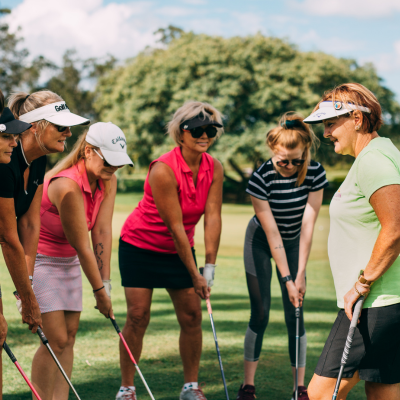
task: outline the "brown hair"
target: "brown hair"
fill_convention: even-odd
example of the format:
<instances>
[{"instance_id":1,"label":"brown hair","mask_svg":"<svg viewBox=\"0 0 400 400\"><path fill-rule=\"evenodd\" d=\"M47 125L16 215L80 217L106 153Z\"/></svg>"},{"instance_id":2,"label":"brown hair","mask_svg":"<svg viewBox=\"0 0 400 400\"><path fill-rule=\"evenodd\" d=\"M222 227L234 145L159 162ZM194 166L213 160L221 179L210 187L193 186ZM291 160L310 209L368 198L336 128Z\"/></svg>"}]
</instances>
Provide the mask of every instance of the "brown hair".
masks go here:
<instances>
[{"instance_id":1,"label":"brown hair","mask_svg":"<svg viewBox=\"0 0 400 400\"><path fill-rule=\"evenodd\" d=\"M80 135L74 146L69 154L58 162L51 170L46 173L45 178L49 180L61 172L76 165L78 162L85 158L85 148L89 147L98 151L99 147L94 146L86 142L86 137L88 130L87 130L81 135ZM110 181L103 181L106 195L110 191L111 185Z\"/></svg>"},{"instance_id":2,"label":"brown hair","mask_svg":"<svg viewBox=\"0 0 400 400\"><path fill-rule=\"evenodd\" d=\"M5 103L5 99L3 94L1 90L0 91L0 115L4 109Z\"/></svg>"},{"instance_id":3,"label":"brown hair","mask_svg":"<svg viewBox=\"0 0 400 400\"><path fill-rule=\"evenodd\" d=\"M181 130L180 126L185 120L189 120L195 117L201 113L206 116L211 120L220 123L222 126L222 117L220 112L215 108L206 102L192 101L187 102L176 111L171 121L167 125L167 131L169 135L175 142L178 146L181 145L182 130ZM218 132L216 136L213 141L220 137L223 132L223 128L217 128Z\"/></svg>"},{"instance_id":4,"label":"brown hair","mask_svg":"<svg viewBox=\"0 0 400 400\"><path fill-rule=\"evenodd\" d=\"M295 149L298 145L303 144L305 148L303 155L305 161L303 165L298 168L298 175L296 183L296 186L300 186L304 182L311 159L311 150L316 150L319 144L319 139L317 138L309 125L303 122L303 117L293 112L287 112L280 118L279 125L268 132L266 142L269 147L273 152L277 145L279 145L288 149Z\"/></svg>"},{"instance_id":5,"label":"brown hair","mask_svg":"<svg viewBox=\"0 0 400 400\"><path fill-rule=\"evenodd\" d=\"M340 85L329 91L325 92L322 98L315 108L313 112L317 110L321 102L331 100L332 102L341 101L346 107L346 103L349 103L369 108L371 112L369 113L361 111L363 116L362 130L368 133L378 131L383 124L382 111L381 107L375 95L368 89L362 85L357 83L346 83ZM349 113L354 110L349 109Z\"/></svg>"}]
</instances>

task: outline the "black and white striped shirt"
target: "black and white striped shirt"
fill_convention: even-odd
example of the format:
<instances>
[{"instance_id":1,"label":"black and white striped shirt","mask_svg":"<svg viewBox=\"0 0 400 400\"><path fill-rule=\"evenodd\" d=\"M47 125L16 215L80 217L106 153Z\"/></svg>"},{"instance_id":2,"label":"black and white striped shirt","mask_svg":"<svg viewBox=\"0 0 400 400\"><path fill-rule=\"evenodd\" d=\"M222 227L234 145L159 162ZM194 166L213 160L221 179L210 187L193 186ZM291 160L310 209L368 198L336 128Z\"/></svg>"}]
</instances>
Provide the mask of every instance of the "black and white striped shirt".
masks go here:
<instances>
[{"instance_id":1,"label":"black and white striped shirt","mask_svg":"<svg viewBox=\"0 0 400 400\"><path fill-rule=\"evenodd\" d=\"M328 186L328 182L326 178L326 173L321 164L312 160L308 168L306 177L302 185L296 187L297 173L289 177L284 177L277 172L274 168L271 159L264 163L251 175L246 192L259 199L268 201L280 232L282 239L292 239L298 236L301 230L302 219L307 202L309 193L320 190ZM255 222L261 226L258 218L254 216Z\"/></svg>"}]
</instances>

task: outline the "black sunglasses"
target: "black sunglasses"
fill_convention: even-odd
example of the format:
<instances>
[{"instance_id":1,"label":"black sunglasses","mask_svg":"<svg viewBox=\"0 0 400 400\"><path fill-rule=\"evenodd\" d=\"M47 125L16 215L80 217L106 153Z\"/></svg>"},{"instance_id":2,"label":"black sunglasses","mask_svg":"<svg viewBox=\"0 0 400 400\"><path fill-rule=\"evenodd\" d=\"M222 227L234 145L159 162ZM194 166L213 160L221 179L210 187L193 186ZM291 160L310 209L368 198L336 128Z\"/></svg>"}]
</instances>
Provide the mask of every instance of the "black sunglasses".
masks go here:
<instances>
[{"instance_id":1,"label":"black sunglasses","mask_svg":"<svg viewBox=\"0 0 400 400\"><path fill-rule=\"evenodd\" d=\"M200 138L203 134L205 132L208 138L214 138L217 134L218 131L216 127L210 125L205 128L199 127L194 128L186 130L190 132L193 138Z\"/></svg>"},{"instance_id":2,"label":"black sunglasses","mask_svg":"<svg viewBox=\"0 0 400 400\"><path fill-rule=\"evenodd\" d=\"M286 166L290 164L288 163L292 163L293 166L300 166L304 164L305 160L303 159L294 159L292 160L280 160L276 162L277 165L281 167L285 167Z\"/></svg>"},{"instance_id":3,"label":"black sunglasses","mask_svg":"<svg viewBox=\"0 0 400 400\"><path fill-rule=\"evenodd\" d=\"M70 127L66 126L61 126L53 124L58 131L59 132L63 132L65 131Z\"/></svg>"}]
</instances>

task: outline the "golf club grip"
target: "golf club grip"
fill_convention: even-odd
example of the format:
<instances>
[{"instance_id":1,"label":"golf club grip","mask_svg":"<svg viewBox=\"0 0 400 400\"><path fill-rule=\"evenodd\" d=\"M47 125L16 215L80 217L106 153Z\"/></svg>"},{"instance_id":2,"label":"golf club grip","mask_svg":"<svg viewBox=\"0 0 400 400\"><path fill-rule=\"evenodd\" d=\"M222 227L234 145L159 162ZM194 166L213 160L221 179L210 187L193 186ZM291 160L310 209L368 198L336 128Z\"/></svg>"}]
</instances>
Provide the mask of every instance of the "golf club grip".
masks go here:
<instances>
[{"instance_id":1,"label":"golf club grip","mask_svg":"<svg viewBox=\"0 0 400 400\"><path fill-rule=\"evenodd\" d=\"M300 307L296 307L295 310L295 316L296 318L300 318Z\"/></svg>"},{"instance_id":2,"label":"golf club grip","mask_svg":"<svg viewBox=\"0 0 400 400\"><path fill-rule=\"evenodd\" d=\"M345 346L342 357L341 362L342 365L345 365L347 362L352 343L358 320L359 319L364 300L364 296L360 296L355 304L354 308L353 315L350 325L349 331L346 340Z\"/></svg>"},{"instance_id":3,"label":"golf club grip","mask_svg":"<svg viewBox=\"0 0 400 400\"><path fill-rule=\"evenodd\" d=\"M115 319L111 318L110 319L114 327L118 334L122 333L121 332L121 331Z\"/></svg>"},{"instance_id":4,"label":"golf club grip","mask_svg":"<svg viewBox=\"0 0 400 400\"><path fill-rule=\"evenodd\" d=\"M206 303L208 312L210 316L212 316L212 312L211 303L209 298L206 298Z\"/></svg>"},{"instance_id":5,"label":"golf club grip","mask_svg":"<svg viewBox=\"0 0 400 400\"><path fill-rule=\"evenodd\" d=\"M47 345L48 344L48 340L44 334L41 328L39 327L38 326L37 333L41 340L44 345Z\"/></svg>"},{"instance_id":6,"label":"golf club grip","mask_svg":"<svg viewBox=\"0 0 400 400\"><path fill-rule=\"evenodd\" d=\"M14 363L18 362L17 361L16 357L15 356L12 352L10 348L9 347L5 341L3 344L3 347L9 357L12 361Z\"/></svg>"}]
</instances>

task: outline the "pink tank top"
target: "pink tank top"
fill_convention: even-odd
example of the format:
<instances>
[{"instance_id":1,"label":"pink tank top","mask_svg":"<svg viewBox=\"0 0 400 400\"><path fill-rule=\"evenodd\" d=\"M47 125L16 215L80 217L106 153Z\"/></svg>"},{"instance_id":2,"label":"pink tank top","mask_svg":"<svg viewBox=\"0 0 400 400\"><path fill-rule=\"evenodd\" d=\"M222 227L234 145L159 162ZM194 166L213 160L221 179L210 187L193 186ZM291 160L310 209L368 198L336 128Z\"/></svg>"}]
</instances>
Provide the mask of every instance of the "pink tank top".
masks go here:
<instances>
[{"instance_id":1,"label":"pink tank top","mask_svg":"<svg viewBox=\"0 0 400 400\"><path fill-rule=\"evenodd\" d=\"M51 181L60 177L66 177L76 181L82 192L87 226L89 231L94 227L101 203L104 197L104 185L102 181L98 179L98 187L93 197L92 194L85 166L83 159L74 166L61 172L49 180L45 180L41 205L41 224L38 248L38 253L53 257L71 257L77 255L76 251L69 243L64 233L59 214L57 209L50 201L48 195L48 187Z\"/></svg>"},{"instance_id":2,"label":"pink tank top","mask_svg":"<svg viewBox=\"0 0 400 400\"><path fill-rule=\"evenodd\" d=\"M191 246L194 247L194 238L195 226L204 213L209 190L213 179L214 167L214 160L209 154L203 153L197 179L197 184L195 188L192 177L193 173L186 163L181 153L180 147L176 147L171 151L165 154L151 163L149 169L149 173L154 162L162 162L168 165L173 171L177 180L179 203L182 210L183 224ZM122 240L137 247L148 250L165 253L177 253L172 237L165 224L161 218L157 209L152 194L151 187L148 181L149 174L148 172L144 186L144 196L137 206L127 219L122 229L121 236Z\"/></svg>"}]
</instances>

